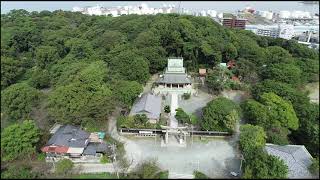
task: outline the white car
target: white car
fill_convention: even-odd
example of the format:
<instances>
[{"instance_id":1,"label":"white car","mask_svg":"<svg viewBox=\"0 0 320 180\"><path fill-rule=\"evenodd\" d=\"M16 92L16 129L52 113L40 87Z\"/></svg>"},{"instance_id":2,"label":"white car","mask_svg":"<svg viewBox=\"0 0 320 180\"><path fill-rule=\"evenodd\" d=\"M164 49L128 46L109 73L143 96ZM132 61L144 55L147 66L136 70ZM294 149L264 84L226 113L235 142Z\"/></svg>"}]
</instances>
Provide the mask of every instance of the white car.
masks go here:
<instances>
[{"instance_id":1,"label":"white car","mask_svg":"<svg viewBox=\"0 0 320 180\"><path fill-rule=\"evenodd\" d=\"M235 177L239 176L238 175L238 174L234 172L230 172L231 175Z\"/></svg>"}]
</instances>

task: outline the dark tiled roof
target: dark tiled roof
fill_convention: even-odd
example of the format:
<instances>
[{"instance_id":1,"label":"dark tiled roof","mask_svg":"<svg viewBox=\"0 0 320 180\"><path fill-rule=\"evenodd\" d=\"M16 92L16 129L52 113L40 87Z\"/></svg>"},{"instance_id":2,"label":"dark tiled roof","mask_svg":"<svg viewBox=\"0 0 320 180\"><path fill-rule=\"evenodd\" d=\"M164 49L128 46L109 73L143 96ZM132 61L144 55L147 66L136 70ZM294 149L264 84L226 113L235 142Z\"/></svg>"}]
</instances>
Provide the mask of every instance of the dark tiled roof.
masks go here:
<instances>
[{"instance_id":1,"label":"dark tiled roof","mask_svg":"<svg viewBox=\"0 0 320 180\"><path fill-rule=\"evenodd\" d=\"M95 155L97 153L104 153L111 152L111 150L106 143L89 143L87 147L85 149L83 153L85 155Z\"/></svg>"},{"instance_id":2,"label":"dark tiled roof","mask_svg":"<svg viewBox=\"0 0 320 180\"><path fill-rule=\"evenodd\" d=\"M164 74L163 77L160 78L157 82L157 83L161 83L176 84L191 84L191 80L188 78L187 74L180 74L166 73L168 74Z\"/></svg>"},{"instance_id":3,"label":"dark tiled roof","mask_svg":"<svg viewBox=\"0 0 320 180\"><path fill-rule=\"evenodd\" d=\"M97 144L96 149L97 152L107 152L108 148L107 144L103 143L99 143L101 144Z\"/></svg>"},{"instance_id":4,"label":"dark tiled roof","mask_svg":"<svg viewBox=\"0 0 320 180\"><path fill-rule=\"evenodd\" d=\"M287 165L289 169L288 178L312 178L312 176L308 169L308 168L312 162L312 160L311 162L312 157L307 150L303 145L287 145L283 146L272 144L266 144L265 148L269 155L270 154L276 156L283 160Z\"/></svg>"},{"instance_id":5,"label":"dark tiled roof","mask_svg":"<svg viewBox=\"0 0 320 180\"><path fill-rule=\"evenodd\" d=\"M139 98L135 104L133 106L131 110L131 114L135 114L144 113L146 114L148 118L153 118L157 119L160 117L161 109L161 102L162 100L160 96L153 95L148 93L149 94L143 94L141 98Z\"/></svg>"},{"instance_id":6,"label":"dark tiled roof","mask_svg":"<svg viewBox=\"0 0 320 180\"><path fill-rule=\"evenodd\" d=\"M85 155L96 155L96 148L95 144L91 143L89 143L87 147L85 149L83 153Z\"/></svg>"},{"instance_id":7,"label":"dark tiled roof","mask_svg":"<svg viewBox=\"0 0 320 180\"><path fill-rule=\"evenodd\" d=\"M86 132L82 130L78 127L73 126L69 125L65 125L65 126L60 127L50 139L47 144L48 145L53 145L71 147L75 147L82 148L86 147L87 143L88 143L89 133Z\"/></svg>"}]
</instances>

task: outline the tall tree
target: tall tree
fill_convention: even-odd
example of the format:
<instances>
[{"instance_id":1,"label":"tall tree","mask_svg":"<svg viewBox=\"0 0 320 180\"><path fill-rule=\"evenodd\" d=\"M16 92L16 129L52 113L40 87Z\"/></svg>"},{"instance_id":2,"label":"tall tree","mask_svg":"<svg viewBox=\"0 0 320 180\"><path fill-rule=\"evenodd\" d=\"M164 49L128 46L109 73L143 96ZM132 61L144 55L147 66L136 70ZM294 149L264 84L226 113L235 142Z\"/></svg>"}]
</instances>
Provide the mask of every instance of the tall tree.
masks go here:
<instances>
[{"instance_id":1,"label":"tall tree","mask_svg":"<svg viewBox=\"0 0 320 180\"><path fill-rule=\"evenodd\" d=\"M26 120L19 124L14 124L7 127L1 132L1 157L2 157L4 161L8 161L13 160L20 157L24 157L30 154L35 152L35 144L39 141L39 137L40 133L34 122L31 120Z\"/></svg>"},{"instance_id":2,"label":"tall tree","mask_svg":"<svg viewBox=\"0 0 320 180\"><path fill-rule=\"evenodd\" d=\"M11 58L9 57L5 57L1 56L1 90L2 90L12 84L16 83L17 81L21 76L24 73L25 69L22 62L16 59Z\"/></svg>"},{"instance_id":3,"label":"tall tree","mask_svg":"<svg viewBox=\"0 0 320 180\"><path fill-rule=\"evenodd\" d=\"M113 105L112 96L112 92L107 86L102 84L98 86L92 83L86 84L79 82L75 82L68 85L59 87L49 95L49 113L54 117L56 121L64 123L78 124L82 124L86 119L90 119L93 124L95 120L103 120L108 114L112 109Z\"/></svg>"},{"instance_id":4,"label":"tall tree","mask_svg":"<svg viewBox=\"0 0 320 180\"><path fill-rule=\"evenodd\" d=\"M206 107L203 110L203 120L201 125L202 129L206 130L221 131L226 131L233 132L237 121L239 120L239 116L240 110L237 104L236 104L232 101L228 99L223 97L220 97L208 103Z\"/></svg>"},{"instance_id":5,"label":"tall tree","mask_svg":"<svg viewBox=\"0 0 320 180\"><path fill-rule=\"evenodd\" d=\"M30 113L32 109L38 102L40 93L35 89L29 86L28 84L24 83L18 83L12 85L1 92L1 111L7 115L8 116L8 120L12 122L18 121L22 119L26 119L29 118Z\"/></svg>"}]
</instances>

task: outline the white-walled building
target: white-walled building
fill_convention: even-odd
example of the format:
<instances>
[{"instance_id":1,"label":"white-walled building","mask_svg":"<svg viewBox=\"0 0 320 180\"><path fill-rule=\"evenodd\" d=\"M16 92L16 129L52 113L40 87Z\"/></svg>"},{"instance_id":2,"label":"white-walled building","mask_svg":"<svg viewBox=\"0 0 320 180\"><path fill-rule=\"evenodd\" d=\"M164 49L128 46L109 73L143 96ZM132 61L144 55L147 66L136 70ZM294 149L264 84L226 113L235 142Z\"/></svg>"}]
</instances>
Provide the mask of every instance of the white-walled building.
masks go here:
<instances>
[{"instance_id":1,"label":"white-walled building","mask_svg":"<svg viewBox=\"0 0 320 180\"><path fill-rule=\"evenodd\" d=\"M217 16L217 11L213 10L208 10L207 13L208 16L215 17Z\"/></svg>"},{"instance_id":2,"label":"white-walled building","mask_svg":"<svg viewBox=\"0 0 320 180\"><path fill-rule=\"evenodd\" d=\"M281 24L280 26L279 24L279 38L287 39L288 40L293 38L295 33L294 30L294 26L292 25Z\"/></svg>"},{"instance_id":3,"label":"white-walled building","mask_svg":"<svg viewBox=\"0 0 320 180\"><path fill-rule=\"evenodd\" d=\"M102 8L98 5L96 6L87 8L87 13L90 15L102 15Z\"/></svg>"},{"instance_id":4,"label":"white-walled building","mask_svg":"<svg viewBox=\"0 0 320 180\"><path fill-rule=\"evenodd\" d=\"M262 36L266 36L276 38L280 35L279 34L278 28L272 27L273 28L265 27L262 26L256 30L255 33L258 35Z\"/></svg>"},{"instance_id":5,"label":"white-walled building","mask_svg":"<svg viewBox=\"0 0 320 180\"><path fill-rule=\"evenodd\" d=\"M277 25L279 26L260 26L256 29L251 30L256 34L262 36L266 36L276 38L281 38L286 39L288 40L293 38L295 34L294 26L292 25L282 24Z\"/></svg>"}]
</instances>

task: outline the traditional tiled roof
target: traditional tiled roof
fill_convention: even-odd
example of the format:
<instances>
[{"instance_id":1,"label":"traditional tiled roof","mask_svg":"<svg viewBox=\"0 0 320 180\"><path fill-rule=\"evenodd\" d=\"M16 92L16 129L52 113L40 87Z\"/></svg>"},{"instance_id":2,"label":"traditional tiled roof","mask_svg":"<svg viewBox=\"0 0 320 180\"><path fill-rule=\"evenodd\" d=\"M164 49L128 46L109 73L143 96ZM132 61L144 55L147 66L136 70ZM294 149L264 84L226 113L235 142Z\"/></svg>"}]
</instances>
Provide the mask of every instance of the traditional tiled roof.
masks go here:
<instances>
[{"instance_id":1,"label":"traditional tiled roof","mask_svg":"<svg viewBox=\"0 0 320 180\"><path fill-rule=\"evenodd\" d=\"M78 127L73 126L69 125L66 125L59 128L50 139L47 144L47 146L53 145L57 146L74 147L78 147L82 148L86 147L87 143L88 143L89 133L86 132L82 130Z\"/></svg>"},{"instance_id":2,"label":"traditional tiled roof","mask_svg":"<svg viewBox=\"0 0 320 180\"><path fill-rule=\"evenodd\" d=\"M147 115L148 118L156 119L160 118L161 108L161 100L162 100L160 96L153 95L149 93L147 94L143 94L141 98L139 98L133 106L130 114L134 115L143 113Z\"/></svg>"},{"instance_id":3,"label":"traditional tiled roof","mask_svg":"<svg viewBox=\"0 0 320 180\"><path fill-rule=\"evenodd\" d=\"M191 81L187 75L188 74L175 74L167 73L162 76L164 77L160 77L160 79L156 82L158 83L175 84L191 84Z\"/></svg>"},{"instance_id":4,"label":"traditional tiled roof","mask_svg":"<svg viewBox=\"0 0 320 180\"><path fill-rule=\"evenodd\" d=\"M288 178L311 178L313 177L311 173L309 172L308 168L312 162L312 157L307 150L303 145L287 145L283 146L272 144L266 144L265 148L268 154L270 154L278 157L284 161L288 167L289 171L288 176Z\"/></svg>"},{"instance_id":5,"label":"traditional tiled roof","mask_svg":"<svg viewBox=\"0 0 320 180\"><path fill-rule=\"evenodd\" d=\"M49 152L62 153L67 153L69 148L64 146L58 146L54 147L46 146L41 149L42 152L46 152L51 153Z\"/></svg>"}]
</instances>

